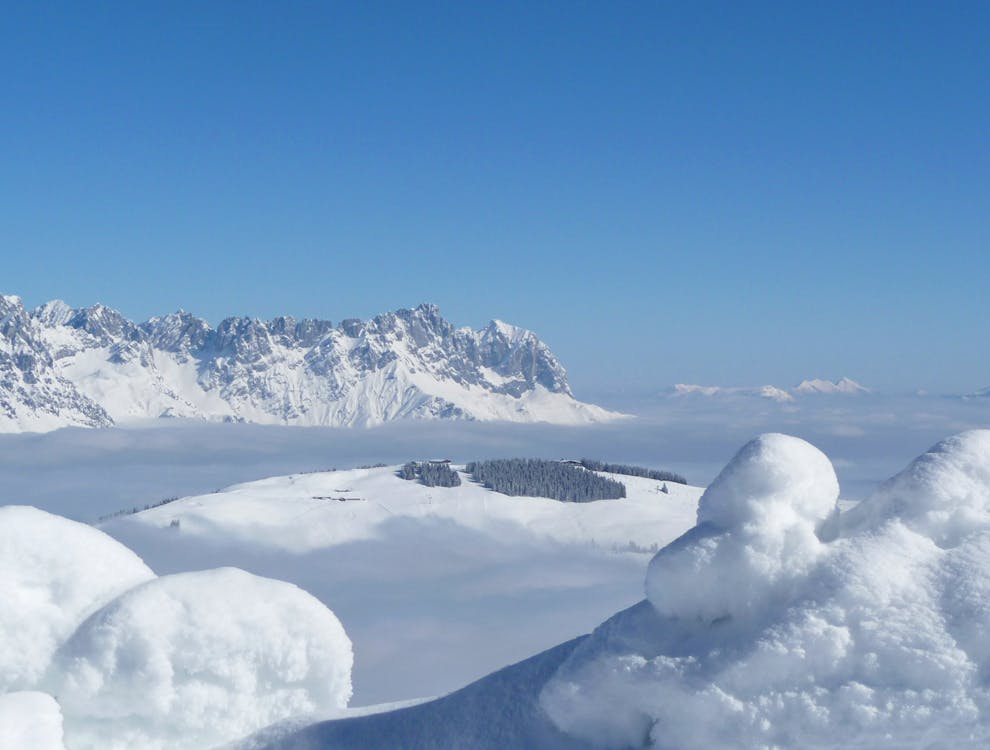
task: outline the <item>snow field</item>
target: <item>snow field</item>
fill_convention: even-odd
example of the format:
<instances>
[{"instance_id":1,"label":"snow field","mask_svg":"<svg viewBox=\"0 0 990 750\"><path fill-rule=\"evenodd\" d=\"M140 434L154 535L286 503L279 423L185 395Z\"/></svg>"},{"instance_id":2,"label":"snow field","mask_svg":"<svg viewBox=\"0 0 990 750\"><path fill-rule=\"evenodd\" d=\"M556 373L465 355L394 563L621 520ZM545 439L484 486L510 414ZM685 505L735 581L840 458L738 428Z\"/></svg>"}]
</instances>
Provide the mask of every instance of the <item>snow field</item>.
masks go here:
<instances>
[{"instance_id":1,"label":"snow field","mask_svg":"<svg viewBox=\"0 0 990 750\"><path fill-rule=\"evenodd\" d=\"M607 616L641 599L641 582L652 553L693 525L701 489L668 483L669 495L658 492L661 482L635 477L617 477L626 484L628 498L580 504L533 497L510 497L485 489L464 477L461 487L433 488L396 477L397 466L293 475L236 485L220 492L187 498L104 525L105 530L136 551L159 573L231 565L268 577L292 581L331 607L343 623L356 649L353 704L360 706L441 695L568 638L587 633Z\"/></svg>"}]
</instances>

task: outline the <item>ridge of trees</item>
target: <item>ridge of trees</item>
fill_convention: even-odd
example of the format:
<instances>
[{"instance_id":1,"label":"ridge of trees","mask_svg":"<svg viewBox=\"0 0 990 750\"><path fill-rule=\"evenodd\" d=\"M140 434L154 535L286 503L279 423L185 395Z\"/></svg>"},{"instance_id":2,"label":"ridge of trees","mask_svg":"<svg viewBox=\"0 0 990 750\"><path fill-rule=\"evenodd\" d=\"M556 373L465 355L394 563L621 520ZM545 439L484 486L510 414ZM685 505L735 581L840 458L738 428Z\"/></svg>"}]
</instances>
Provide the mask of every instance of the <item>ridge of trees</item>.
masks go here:
<instances>
[{"instance_id":1,"label":"ridge of trees","mask_svg":"<svg viewBox=\"0 0 990 750\"><path fill-rule=\"evenodd\" d=\"M688 485L687 479L680 475L670 471L650 469L632 465L609 463L592 459L582 458L579 463L585 468L589 470L640 477L679 484Z\"/></svg>"},{"instance_id":2,"label":"ridge of trees","mask_svg":"<svg viewBox=\"0 0 990 750\"><path fill-rule=\"evenodd\" d=\"M603 477L572 464L549 460L516 458L470 462L465 469L474 479L489 489L511 496L529 496L544 497L567 502L588 502L596 500L624 498L626 494L625 486L620 482Z\"/></svg>"}]
</instances>

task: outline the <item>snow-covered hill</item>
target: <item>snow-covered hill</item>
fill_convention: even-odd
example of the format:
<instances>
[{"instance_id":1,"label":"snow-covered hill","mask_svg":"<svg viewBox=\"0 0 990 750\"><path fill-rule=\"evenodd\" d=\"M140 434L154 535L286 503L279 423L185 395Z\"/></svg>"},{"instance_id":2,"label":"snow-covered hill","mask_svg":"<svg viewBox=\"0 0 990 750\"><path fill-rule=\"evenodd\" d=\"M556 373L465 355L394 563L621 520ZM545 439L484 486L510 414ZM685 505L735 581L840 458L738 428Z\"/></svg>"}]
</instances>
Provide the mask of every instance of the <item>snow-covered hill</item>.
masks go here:
<instances>
[{"instance_id":1,"label":"snow-covered hill","mask_svg":"<svg viewBox=\"0 0 990 750\"><path fill-rule=\"evenodd\" d=\"M701 488L667 483L668 493L658 491L664 484L650 479L606 474L626 484L627 498L571 504L545 498L505 496L465 479L461 487L435 488L398 478L394 467L290 475L237 485L216 493L186 498L104 524L102 529L135 551L159 574L233 565L259 575L290 581L315 595L340 617L355 646L354 701L359 705L441 694L564 639L584 633L608 614L639 599L646 564L653 552L692 525Z\"/></svg>"},{"instance_id":2,"label":"snow-covered hill","mask_svg":"<svg viewBox=\"0 0 990 750\"><path fill-rule=\"evenodd\" d=\"M496 320L480 331L453 327L432 304L387 313L366 321L348 319L335 326L324 320L228 318L216 327L184 311L136 324L102 304L76 310L56 300L28 313L17 296L0 297L0 432L43 431L71 425L99 427L130 420L166 417L304 425L367 426L404 418L461 419L571 424L604 421L622 416L574 399L563 367L534 333Z\"/></svg>"}]
</instances>

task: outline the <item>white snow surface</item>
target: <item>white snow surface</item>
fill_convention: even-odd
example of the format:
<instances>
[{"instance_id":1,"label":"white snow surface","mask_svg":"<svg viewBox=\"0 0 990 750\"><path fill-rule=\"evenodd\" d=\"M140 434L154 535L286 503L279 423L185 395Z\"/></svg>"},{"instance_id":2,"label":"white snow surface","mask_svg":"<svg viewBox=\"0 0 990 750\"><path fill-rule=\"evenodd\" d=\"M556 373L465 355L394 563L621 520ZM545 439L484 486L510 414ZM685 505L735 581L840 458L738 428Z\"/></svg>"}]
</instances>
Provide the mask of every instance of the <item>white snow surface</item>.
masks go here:
<instances>
[{"instance_id":1,"label":"white snow surface","mask_svg":"<svg viewBox=\"0 0 990 750\"><path fill-rule=\"evenodd\" d=\"M766 434L743 448L708 491L698 509L699 525L657 554L648 579L649 598L607 620L589 636L566 643L439 700L388 713L324 722L244 741L243 750L355 750L367 747L401 747L405 749L537 747L544 750L770 748L986 748L990 739L990 430L960 433L936 445L859 506L834 517L836 486L831 468L818 450L795 438ZM672 559L700 546L695 562L699 595L674 606L656 577ZM746 586L761 606L734 606L748 599L726 589ZM729 571L730 566L740 566L754 581ZM782 570L789 585L776 586Z\"/></svg>"},{"instance_id":2,"label":"white snow surface","mask_svg":"<svg viewBox=\"0 0 990 750\"><path fill-rule=\"evenodd\" d=\"M803 440L780 434L766 434L745 445L705 492L699 503L696 527L679 541L664 548L651 562L646 581L646 595L661 615L684 620L721 621L731 618L754 617L766 609L772 599L786 599L825 549L816 532L836 517L839 485L831 464L824 454Z\"/></svg>"},{"instance_id":3,"label":"white snow surface","mask_svg":"<svg viewBox=\"0 0 990 750\"><path fill-rule=\"evenodd\" d=\"M46 685L61 703L71 750L166 750L198 750L209 748L295 714L343 708L351 695L352 646L337 618L315 598L292 585L228 568L161 577L130 590L90 617L57 653Z\"/></svg>"},{"instance_id":4,"label":"white snow surface","mask_svg":"<svg viewBox=\"0 0 990 750\"><path fill-rule=\"evenodd\" d=\"M4 750L64 750L61 712L57 703L53 697L44 693L24 691L4 694L0 694L0 747Z\"/></svg>"},{"instance_id":5,"label":"white snow surface","mask_svg":"<svg viewBox=\"0 0 990 750\"><path fill-rule=\"evenodd\" d=\"M0 511L0 686L0 692L31 688L44 673L54 652L87 616L127 589L151 579L154 575L138 556L118 542L97 529L28 506L1 506Z\"/></svg>"},{"instance_id":6,"label":"white snow surface","mask_svg":"<svg viewBox=\"0 0 990 750\"><path fill-rule=\"evenodd\" d=\"M749 508L772 496L791 498L790 521L782 525L778 513L737 518L755 534L752 542L740 535L735 556L719 554L741 527L728 525L728 536L705 534L703 523L660 553L652 564L647 586L651 601L619 614L578 647L543 690L541 703L560 728L599 747L711 748L986 747L990 740L990 522L990 431L974 431L941 442L841 520L842 534L830 541L799 533L796 543L780 544L769 557L763 537L775 537L780 529L823 519L835 486L816 455L794 443L764 467L776 480L754 488L746 480L752 463L752 445L742 451L720 478L726 484L741 479L732 494ZM669 606L659 576L671 560L688 554L701 575L709 605ZM745 599L755 594L761 608L724 606L739 600L740 577L729 565L749 566L754 580ZM757 574L787 568L787 587ZM800 480L822 473L821 490Z\"/></svg>"},{"instance_id":7,"label":"white snow surface","mask_svg":"<svg viewBox=\"0 0 990 750\"><path fill-rule=\"evenodd\" d=\"M358 705L419 698L449 692L498 668L589 630L610 614L639 600L645 569L654 551L693 525L701 489L667 482L668 495L659 491L663 483L637 477L606 475L626 484L628 498L584 503L566 503L538 497L511 497L483 488L462 474L463 485L452 488L431 487L396 477L397 466L299 474L236 485L219 492L183 499L105 524L102 528L140 553L159 574L230 564L266 576L292 581L325 602L339 616L355 645L354 702Z\"/></svg>"}]
</instances>

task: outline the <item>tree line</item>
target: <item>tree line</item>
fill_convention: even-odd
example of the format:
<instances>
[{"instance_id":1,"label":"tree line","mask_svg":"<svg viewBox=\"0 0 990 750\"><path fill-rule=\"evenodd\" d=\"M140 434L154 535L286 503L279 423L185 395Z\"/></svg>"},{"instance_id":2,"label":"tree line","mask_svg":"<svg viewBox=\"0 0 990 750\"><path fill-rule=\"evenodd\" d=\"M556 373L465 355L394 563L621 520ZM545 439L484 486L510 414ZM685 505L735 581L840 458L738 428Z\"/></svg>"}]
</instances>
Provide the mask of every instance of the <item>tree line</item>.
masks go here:
<instances>
[{"instance_id":1,"label":"tree line","mask_svg":"<svg viewBox=\"0 0 990 750\"><path fill-rule=\"evenodd\" d=\"M611 463L586 458L582 458L579 463L588 470L619 474L646 478L658 481L667 481L679 484L687 485L687 480L682 476L672 472L661 470L655 470L637 466Z\"/></svg>"},{"instance_id":2,"label":"tree line","mask_svg":"<svg viewBox=\"0 0 990 750\"><path fill-rule=\"evenodd\" d=\"M466 465L466 471L477 481L489 489L511 496L531 496L544 497L569 502L589 502L595 500L625 498L625 486L620 482L600 476L577 466L556 461L517 458L513 459L501 459L473 462Z\"/></svg>"}]
</instances>

